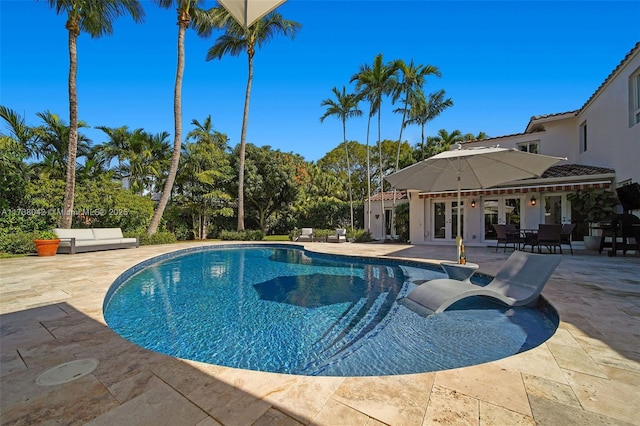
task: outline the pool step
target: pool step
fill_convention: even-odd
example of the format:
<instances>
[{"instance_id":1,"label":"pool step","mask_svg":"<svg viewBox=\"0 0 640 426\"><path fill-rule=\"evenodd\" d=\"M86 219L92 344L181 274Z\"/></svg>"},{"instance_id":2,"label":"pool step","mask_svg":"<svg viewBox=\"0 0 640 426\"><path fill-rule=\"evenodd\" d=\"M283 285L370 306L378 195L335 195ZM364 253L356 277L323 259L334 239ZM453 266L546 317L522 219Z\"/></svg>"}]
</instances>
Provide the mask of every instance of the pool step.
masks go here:
<instances>
[{"instance_id":1,"label":"pool step","mask_svg":"<svg viewBox=\"0 0 640 426\"><path fill-rule=\"evenodd\" d=\"M367 299L361 299L353 308L349 310L349 315L341 320L340 325L334 332L326 335L314 345L316 350L312 353L317 353L317 359L308 363L302 370L306 374L310 374L330 362L336 356L349 347L368 332L374 328L372 324L378 315L381 308L388 299L389 293L385 292L379 294L370 305L366 313L358 319L358 315L366 306ZM352 325L351 329L346 330L349 325Z\"/></svg>"}]
</instances>

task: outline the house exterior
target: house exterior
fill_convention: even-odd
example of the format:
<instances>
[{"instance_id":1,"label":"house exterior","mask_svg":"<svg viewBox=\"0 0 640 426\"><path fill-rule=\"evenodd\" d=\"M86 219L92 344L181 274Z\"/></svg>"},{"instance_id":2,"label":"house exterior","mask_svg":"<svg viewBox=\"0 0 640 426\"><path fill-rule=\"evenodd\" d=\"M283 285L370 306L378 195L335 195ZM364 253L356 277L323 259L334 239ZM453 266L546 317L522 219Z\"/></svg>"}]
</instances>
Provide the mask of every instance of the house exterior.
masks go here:
<instances>
[{"instance_id":1,"label":"house exterior","mask_svg":"<svg viewBox=\"0 0 640 426\"><path fill-rule=\"evenodd\" d=\"M390 191L382 193L377 193L371 196L370 199L365 200L365 216L364 220L365 226L370 222L369 230L373 239L378 240L396 240L398 236L392 215L395 206L405 204L409 202L406 191L396 191L394 196L394 191ZM371 201L370 205L371 210L369 216L369 201Z\"/></svg>"},{"instance_id":2,"label":"house exterior","mask_svg":"<svg viewBox=\"0 0 640 426\"><path fill-rule=\"evenodd\" d=\"M523 133L463 143L463 148L496 146L567 158L549 169L540 178L511 182L496 188L474 191L463 191L460 210L463 242L468 245L486 245L496 241L492 223L515 223L524 229L535 228L542 223L570 223L572 219L571 206L566 194L588 187L614 189L620 186L640 182L640 43L637 43L588 100L577 110L554 114L531 117ZM407 198L410 204L410 239L413 244L449 244L456 241L457 202L455 192L428 193L408 190ZM631 212L638 215L640 211Z\"/></svg>"}]
</instances>

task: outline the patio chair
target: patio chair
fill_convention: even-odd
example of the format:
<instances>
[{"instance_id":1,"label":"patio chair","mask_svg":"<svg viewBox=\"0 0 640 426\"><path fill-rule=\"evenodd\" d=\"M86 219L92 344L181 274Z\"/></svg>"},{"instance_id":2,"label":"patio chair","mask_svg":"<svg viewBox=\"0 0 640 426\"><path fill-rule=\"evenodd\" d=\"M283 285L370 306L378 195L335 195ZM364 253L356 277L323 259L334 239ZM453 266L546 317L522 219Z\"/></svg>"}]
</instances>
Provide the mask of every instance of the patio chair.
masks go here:
<instances>
[{"instance_id":1,"label":"patio chair","mask_svg":"<svg viewBox=\"0 0 640 426\"><path fill-rule=\"evenodd\" d=\"M347 233L346 229L342 228L338 228L335 235L330 235L327 237L327 241L330 242L339 243L348 241L346 237Z\"/></svg>"},{"instance_id":2,"label":"patio chair","mask_svg":"<svg viewBox=\"0 0 640 426\"><path fill-rule=\"evenodd\" d=\"M502 243L504 247L503 252L506 252L506 248L510 243L512 245L514 250L518 250L522 241L519 230L518 230L512 225L508 226L503 224L493 224L497 237L496 252Z\"/></svg>"},{"instance_id":3,"label":"patio chair","mask_svg":"<svg viewBox=\"0 0 640 426\"><path fill-rule=\"evenodd\" d=\"M514 251L500 269L493 280L487 285L483 287L466 281L460 281L452 279L440 279L432 280L420 285L399 302L409 308L421 314L441 313L453 304L465 298L473 296L485 296L496 300L508 306L522 306L533 305L537 300L543 288L561 261L561 257Z\"/></svg>"},{"instance_id":4,"label":"patio chair","mask_svg":"<svg viewBox=\"0 0 640 426\"><path fill-rule=\"evenodd\" d=\"M561 244L568 245L569 245L571 254L573 255L572 244L572 233L576 226L575 222L568 224L564 224L562 225L561 234Z\"/></svg>"},{"instance_id":5,"label":"patio chair","mask_svg":"<svg viewBox=\"0 0 640 426\"><path fill-rule=\"evenodd\" d=\"M311 242L313 241L313 229L311 228L302 228L301 230L301 234L298 236L297 241L304 242L304 241Z\"/></svg>"},{"instance_id":6,"label":"patio chair","mask_svg":"<svg viewBox=\"0 0 640 426\"><path fill-rule=\"evenodd\" d=\"M562 224L540 224L538 230L538 236L537 240L538 244L538 252L542 254L542 246L546 247L550 253L556 253L556 247L559 248L560 254L562 254L561 238Z\"/></svg>"},{"instance_id":7,"label":"patio chair","mask_svg":"<svg viewBox=\"0 0 640 426\"><path fill-rule=\"evenodd\" d=\"M526 229L521 232L523 232L523 238L521 246L521 250L525 251L527 246L531 246L531 253L533 253L535 248L538 244L538 229Z\"/></svg>"}]
</instances>

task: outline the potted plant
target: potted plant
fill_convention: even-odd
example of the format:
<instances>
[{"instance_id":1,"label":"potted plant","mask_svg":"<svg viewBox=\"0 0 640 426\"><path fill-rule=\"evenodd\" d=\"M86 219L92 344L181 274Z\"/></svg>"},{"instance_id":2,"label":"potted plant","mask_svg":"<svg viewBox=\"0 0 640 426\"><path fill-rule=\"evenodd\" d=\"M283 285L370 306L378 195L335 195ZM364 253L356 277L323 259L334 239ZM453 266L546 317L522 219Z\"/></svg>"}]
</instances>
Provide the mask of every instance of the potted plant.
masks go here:
<instances>
[{"instance_id":1,"label":"potted plant","mask_svg":"<svg viewBox=\"0 0 640 426\"><path fill-rule=\"evenodd\" d=\"M38 255L41 256L53 256L56 254L60 240L54 232L50 231L37 231L34 237L34 241Z\"/></svg>"},{"instance_id":2,"label":"potted plant","mask_svg":"<svg viewBox=\"0 0 640 426\"><path fill-rule=\"evenodd\" d=\"M601 235L593 235L593 228L601 221L614 212L616 207L619 203L618 199L615 193L609 190L594 188L587 188L567 195L567 199L571 202L572 207L572 211L578 212L583 219L588 225L588 233L584 238L584 244L586 249L595 250L599 249L600 243Z\"/></svg>"}]
</instances>

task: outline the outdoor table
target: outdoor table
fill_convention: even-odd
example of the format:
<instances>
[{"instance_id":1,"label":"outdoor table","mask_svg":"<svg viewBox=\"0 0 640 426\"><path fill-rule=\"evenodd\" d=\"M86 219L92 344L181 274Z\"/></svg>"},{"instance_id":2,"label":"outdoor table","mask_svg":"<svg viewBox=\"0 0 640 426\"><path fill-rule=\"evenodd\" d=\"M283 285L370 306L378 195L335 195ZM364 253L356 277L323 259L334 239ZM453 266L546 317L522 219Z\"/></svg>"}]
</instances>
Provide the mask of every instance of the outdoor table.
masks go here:
<instances>
[{"instance_id":1,"label":"outdoor table","mask_svg":"<svg viewBox=\"0 0 640 426\"><path fill-rule=\"evenodd\" d=\"M450 278L455 280L469 282L471 277L479 267L479 265L474 263L467 262L466 264L459 264L458 262L450 261L443 261L440 265Z\"/></svg>"}]
</instances>

